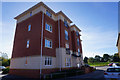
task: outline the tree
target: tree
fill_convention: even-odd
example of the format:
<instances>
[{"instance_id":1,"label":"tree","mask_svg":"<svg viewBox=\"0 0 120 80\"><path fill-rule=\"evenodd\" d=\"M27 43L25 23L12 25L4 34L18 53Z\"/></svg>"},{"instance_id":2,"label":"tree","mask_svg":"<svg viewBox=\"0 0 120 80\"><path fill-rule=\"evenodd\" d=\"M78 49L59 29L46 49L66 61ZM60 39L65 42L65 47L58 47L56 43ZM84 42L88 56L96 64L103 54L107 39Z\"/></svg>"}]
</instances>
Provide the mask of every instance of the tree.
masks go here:
<instances>
[{"instance_id":1,"label":"tree","mask_svg":"<svg viewBox=\"0 0 120 80\"><path fill-rule=\"evenodd\" d=\"M84 63L88 63L88 57L85 57L84 59Z\"/></svg>"},{"instance_id":2,"label":"tree","mask_svg":"<svg viewBox=\"0 0 120 80\"><path fill-rule=\"evenodd\" d=\"M98 54L97 56L96 54L95 59L96 62L100 62L101 58Z\"/></svg>"},{"instance_id":3,"label":"tree","mask_svg":"<svg viewBox=\"0 0 120 80\"><path fill-rule=\"evenodd\" d=\"M115 53L113 57L113 61L115 62L119 62L120 61L119 58L119 54L117 53Z\"/></svg>"},{"instance_id":4,"label":"tree","mask_svg":"<svg viewBox=\"0 0 120 80\"><path fill-rule=\"evenodd\" d=\"M91 57L88 59L88 63L94 63L94 59L95 58Z\"/></svg>"},{"instance_id":5,"label":"tree","mask_svg":"<svg viewBox=\"0 0 120 80\"><path fill-rule=\"evenodd\" d=\"M109 59L109 55L108 54L104 54L103 57L105 62L107 62Z\"/></svg>"}]
</instances>

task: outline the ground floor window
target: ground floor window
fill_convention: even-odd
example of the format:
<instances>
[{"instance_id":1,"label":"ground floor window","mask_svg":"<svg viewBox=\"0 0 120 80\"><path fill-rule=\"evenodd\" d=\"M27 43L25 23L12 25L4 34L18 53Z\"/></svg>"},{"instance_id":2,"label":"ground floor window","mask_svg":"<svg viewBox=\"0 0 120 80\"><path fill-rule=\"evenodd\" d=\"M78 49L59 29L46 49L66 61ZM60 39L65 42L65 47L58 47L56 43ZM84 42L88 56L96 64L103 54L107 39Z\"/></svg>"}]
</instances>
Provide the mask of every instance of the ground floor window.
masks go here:
<instances>
[{"instance_id":1,"label":"ground floor window","mask_svg":"<svg viewBox=\"0 0 120 80\"><path fill-rule=\"evenodd\" d=\"M70 67L71 65L71 59L70 58L66 58L65 61L65 65L66 67Z\"/></svg>"},{"instance_id":2,"label":"ground floor window","mask_svg":"<svg viewBox=\"0 0 120 80\"><path fill-rule=\"evenodd\" d=\"M45 65L47 66L51 66L52 64L52 57L45 57Z\"/></svg>"}]
</instances>

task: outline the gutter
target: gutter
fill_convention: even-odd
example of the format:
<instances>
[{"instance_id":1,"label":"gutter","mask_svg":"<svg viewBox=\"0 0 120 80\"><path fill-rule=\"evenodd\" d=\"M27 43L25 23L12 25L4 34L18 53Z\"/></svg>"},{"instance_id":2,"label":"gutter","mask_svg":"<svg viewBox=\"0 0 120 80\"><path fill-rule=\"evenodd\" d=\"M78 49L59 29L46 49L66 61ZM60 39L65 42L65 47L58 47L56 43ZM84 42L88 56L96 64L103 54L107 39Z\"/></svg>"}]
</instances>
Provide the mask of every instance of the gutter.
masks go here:
<instances>
[{"instance_id":1,"label":"gutter","mask_svg":"<svg viewBox=\"0 0 120 80\"><path fill-rule=\"evenodd\" d=\"M42 25L41 38L41 53L40 60L41 58L40 63L40 79L42 76L41 77L42 74L42 53L43 41L43 32L44 20L44 12L42 12Z\"/></svg>"},{"instance_id":2,"label":"gutter","mask_svg":"<svg viewBox=\"0 0 120 80\"><path fill-rule=\"evenodd\" d=\"M58 26L59 38L59 50L60 48L60 27L59 16L58 17ZM61 70L61 60L62 60L60 55L60 72Z\"/></svg>"}]
</instances>

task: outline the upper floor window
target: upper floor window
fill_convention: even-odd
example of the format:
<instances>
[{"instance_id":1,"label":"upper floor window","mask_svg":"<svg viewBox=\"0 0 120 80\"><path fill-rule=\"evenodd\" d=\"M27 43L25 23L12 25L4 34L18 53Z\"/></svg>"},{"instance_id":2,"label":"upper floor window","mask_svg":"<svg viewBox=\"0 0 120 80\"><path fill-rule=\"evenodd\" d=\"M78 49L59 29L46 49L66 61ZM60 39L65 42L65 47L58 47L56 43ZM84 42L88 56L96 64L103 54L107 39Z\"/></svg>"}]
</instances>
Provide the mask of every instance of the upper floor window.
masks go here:
<instances>
[{"instance_id":1,"label":"upper floor window","mask_svg":"<svg viewBox=\"0 0 120 80\"><path fill-rule=\"evenodd\" d=\"M66 20L64 18L64 24L68 29L68 24Z\"/></svg>"},{"instance_id":2,"label":"upper floor window","mask_svg":"<svg viewBox=\"0 0 120 80\"><path fill-rule=\"evenodd\" d=\"M79 36L79 32L77 31L76 30L76 35Z\"/></svg>"},{"instance_id":3,"label":"upper floor window","mask_svg":"<svg viewBox=\"0 0 120 80\"><path fill-rule=\"evenodd\" d=\"M32 30L31 29L31 25L28 25L28 31Z\"/></svg>"},{"instance_id":4,"label":"upper floor window","mask_svg":"<svg viewBox=\"0 0 120 80\"><path fill-rule=\"evenodd\" d=\"M30 16L32 16L32 12L30 12Z\"/></svg>"},{"instance_id":5,"label":"upper floor window","mask_svg":"<svg viewBox=\"0 0 120 80\"><path fill-rule=\"evenodd\" d=\"M70 67L71 65L71 59L70 58L66 58L65 61L65 65L66 67Z\"/></svg>"},{"instance_id":6,"label":"upper floor window","mask_svg":"<svg viewBox=\"0 0 120 80\"><path fill-rule=\"evenodd\" d=\"M77 38L77 44L79 47L79 38Z\"/></svg>"},{"instance_id":7,"label":"upper floor window","mask_svg":"<svg viewBox=\"0 0 120 80\"><path fill-rule=\"evenodd\" d=\"M26 48L30 48L29 47L30 40L27 40L27 43Z\"/></svg>"},{"instance_id":8,"label":"upper floor window","mask_svg":"<svg viewBox=\"0 0 120 80\"><path fill-rule=\"evenodd\" d=\"M49 15L47 16L52 17L52 15L47 9L46 11L46 15Z\"/></svg>"},{"instance_id":9,"label":"upper floor window","mask_svg":"<svg viewBox=\"0 0 120 80\"><path fill-rule=\"evenodd\" d=\"M52 65L52 57L45 57L45 65L48 66Z\"/></svg>"},{"instance_id":10,"label":"upper floor window","mask_svg":"<svg viewBox=\"0 0 120 80\"><path fill-rule=\"evenodd\" d=\"M45 28L46 30L52 32L52 26L46 23Z\"/></svg>"},{"instance_id":11,"label":"upper floor window","mask_svg":"<svg viewBox=\"0 0 120 80\"><path fill-rule=\"evenodd\" d=\"M65 30L65 39L68 40L68 31Z\"/></svg>"},{"instance_id":12,"label":"upper floor window","mask_svg":"<svg viewBox=\"0 0 120 80\"><path fill-rule=\"evenodd\" d=\"M78 55L80 55L80 49L78 49Z\"/></svg>"},{"instance_id":13,"label":"upper floor window","mask_svg":"<svg viewBox=\"0 0 120 80\"><path fill-rule=\"evenodd\" d=\"M45 47L52 48L52 41L47 39L45 39Z\"/></svg>"}]
</instances>

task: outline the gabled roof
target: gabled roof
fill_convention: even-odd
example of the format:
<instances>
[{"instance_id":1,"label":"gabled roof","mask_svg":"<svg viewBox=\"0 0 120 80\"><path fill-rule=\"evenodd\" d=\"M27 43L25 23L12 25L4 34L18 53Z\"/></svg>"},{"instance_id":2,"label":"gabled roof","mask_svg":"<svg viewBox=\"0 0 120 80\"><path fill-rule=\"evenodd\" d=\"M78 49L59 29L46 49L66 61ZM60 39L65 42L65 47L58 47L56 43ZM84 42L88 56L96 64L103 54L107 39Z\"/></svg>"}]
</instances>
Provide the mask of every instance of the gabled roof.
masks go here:
<instances>
[{"instance_id":1,"label":"gabled roof","mask_svg":"<svg viewBox=\"0 0 120 80\"><path fill-rule=\"evenodd\" d=\"M61 11L57 12L56 15L59 15L60 14L64 16L68 21L70 21L71 24L73 22Z\"/></svg>"},{"instance_id":2,"label":"gabled roof","mask_svg":"<svg viewBox=\"0 0 120 80\"><path fill-rule=\"evenodd\" d=\"M72 27L70 28L74 27L80 32L82 31L74 24L70 26Z\"/></svg>"},{"instance_id":3,"label":"gabled roof","mask_svg":"<svg viewBox=\"0 0 120 80\"><path fill-rule=\"evenodd\" d=\"M39 2L39 3L30 8L19 15L14 18L15 19L19 18L19 17L23 16L27 13L32 11L37 8L41 6L43 6L48 9L48 10L54 14L57 14L55 12L42 2Z\"/></svg>"},{"instance_id":4,"label":"gabled roof","mask_svg":"<svg viewBox=\"0 0 120 80\"><path fill-rule=\"evenodd\" d=\"M52 14L57 15L61 14L62 15L69 21L70 21L71 24L73 22L61 11L60 11L56 13L46 5L42 2L39 2L39 3L30 8L22 13L15 17L14 19L17 19L23 16L27 13L29 13L35 9L41 6L42 6L49 10Z\"/></svg>"},{"instance_id":5,"label":"gabled roof","mask_svg":"<svg viewBox=\"0 0 120 80\"><path fill-rule=\"evenodd\" d=\"M120 32L118 35L118 38L116 46L118 46L120 36Z\"/></svg>"}]
</instances>

